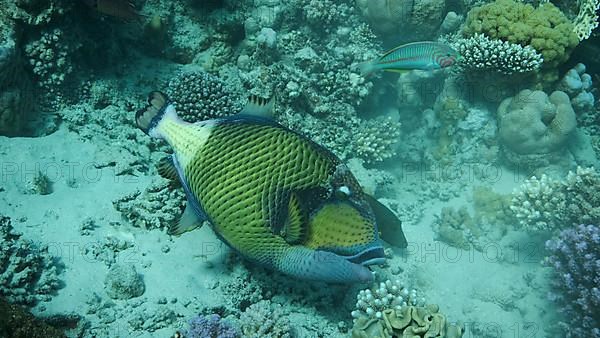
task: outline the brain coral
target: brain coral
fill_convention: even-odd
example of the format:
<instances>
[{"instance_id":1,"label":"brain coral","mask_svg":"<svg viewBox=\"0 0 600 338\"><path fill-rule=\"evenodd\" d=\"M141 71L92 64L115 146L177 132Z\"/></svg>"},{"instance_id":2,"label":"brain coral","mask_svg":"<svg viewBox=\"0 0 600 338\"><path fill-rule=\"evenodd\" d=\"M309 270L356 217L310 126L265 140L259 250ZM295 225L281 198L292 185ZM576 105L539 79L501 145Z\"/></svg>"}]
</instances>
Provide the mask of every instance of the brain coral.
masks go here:
<instances>
[{"instance_id":1,"label":"brain coral","mask_svg":"<svg viewBox=\"0 0 600 338\"><path fill-rule=\"evenodd\" d=\"M517 155L545 155L561 151L565 146L569 137L576 127L576 117L567 94L560 91L555 91L549 96L541 91L523 90L515 96L502 101L497 111L499 135L504 151ZM510 158L515 156L506 156Z\"/></svg>"},{"instance_id":2,"label":"brain coral","mask_svg":"<svg viewBox=\"0 0 600 338\"><path fill-rule=\"evenodd\" d=\"M471 36L477 33L482 33L494 39L499 39L524 46L530 46L542 54L545 68L553 68L567 60L571 51L580 42L574 31L574 26L562 12L551 3L547 2L536 8L530 5L510 0L496 0L498 1L474 8L469 12L463 32L466 36Z\"/></svg>"}]
</instances>

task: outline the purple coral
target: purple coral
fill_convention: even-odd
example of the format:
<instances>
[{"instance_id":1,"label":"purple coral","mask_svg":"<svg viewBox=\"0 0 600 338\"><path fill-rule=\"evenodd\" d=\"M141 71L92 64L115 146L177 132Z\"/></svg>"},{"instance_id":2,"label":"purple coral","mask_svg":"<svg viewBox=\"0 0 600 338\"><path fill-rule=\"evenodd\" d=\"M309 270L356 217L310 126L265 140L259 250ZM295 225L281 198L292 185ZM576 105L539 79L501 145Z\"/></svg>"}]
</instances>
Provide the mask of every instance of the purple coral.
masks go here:
<instances>
[{"instance_id":1,"label":"purple coral","mask_svg":"<svg viewBox=\"0 0 600 338\"><path fill-rule=\"evenodd\" d=\"M551 299L560 303L561 312L566 315L566 321L559 324L565 329L567 337L581 337L600 338L600 287L600 227L593 225L579 225L579 226L561 231L558 239L549 240L546 244L546 248L550 251L551 255L546 259L546 263L554 268L557 277L551 282L556 292L549 295Z\"/></svg>"},{"instance_id":2,"label":"purple coral","mask_svg":"<svg viewBox=\"0 0 600 338\"><path fill-rule=\"evenodd\" d=\"M235 338L239 337L239 333L237 329L227 322L223 320L218 314L214 314L206 316L199 315L188 321L189 329L183 332L183 336L186 338Z\"/></svg>"}]
</instances>

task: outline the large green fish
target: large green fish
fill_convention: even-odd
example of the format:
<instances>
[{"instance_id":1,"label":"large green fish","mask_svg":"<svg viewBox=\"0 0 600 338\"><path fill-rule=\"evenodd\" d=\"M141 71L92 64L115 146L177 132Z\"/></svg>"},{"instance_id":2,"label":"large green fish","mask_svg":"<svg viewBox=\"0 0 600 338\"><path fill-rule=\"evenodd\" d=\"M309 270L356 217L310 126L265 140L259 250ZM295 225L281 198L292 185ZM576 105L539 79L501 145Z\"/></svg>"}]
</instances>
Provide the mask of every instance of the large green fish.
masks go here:
<instances>
[{"instance_id":1,"label":"large green fish","mask_svg":"<svg viewBox=\"0 0 600 338\"><path fill-rule=\"evenodd\" d=\"M159 92L152 92L148 100L149 105L137 113L136 120L139 127L150 136L165 139L173 149L171 173L175 171L188 197L188 205L179 223L170 232L178 234L201 225L206 220L222 240L249 260L298 278L343 283L372 281L372 273L367 266L381 263L385 260L380 231L393 246L406 247L407 243L398 220L390 210L363 192L357 181L345 165L329 151L306 138L266 118L240 114L231 117L188 123L180 119L166 96ZM242 113L259 110L254 100L254 109L245 109Z\"/></svg>"}]
</instances>

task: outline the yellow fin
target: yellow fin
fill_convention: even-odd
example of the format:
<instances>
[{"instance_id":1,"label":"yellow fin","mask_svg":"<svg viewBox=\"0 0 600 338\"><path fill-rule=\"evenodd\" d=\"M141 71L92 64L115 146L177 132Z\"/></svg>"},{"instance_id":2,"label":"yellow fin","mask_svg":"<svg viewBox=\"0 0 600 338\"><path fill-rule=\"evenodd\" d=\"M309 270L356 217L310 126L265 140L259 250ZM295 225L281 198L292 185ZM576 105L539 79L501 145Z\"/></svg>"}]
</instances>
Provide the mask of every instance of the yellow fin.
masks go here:
<instances>
[{"instance_id":1,"label":"yellow fin","mask_svg":"<svg viewBox=\"0 0 600 338\"><path fill-rule=\"evenodd\" d=\"M397 73L402 74L406 73L411 71L412 70L402 69L383 69L384 71Z\"/></svg>"},{"instance_id":2,"label":"yellow fin","mask_svg":"<svg viewBox=\"0 0 600 338\"><path fill-rule=\"evenodd\" d=\"M302 208L299 200L296 194L292 193L289 200L288 205L288 210L287 217L285 220L281 234L286 242L290 244L300 244L304 240L306 233L306 221L303 215Z\"/></svg>"},{"instance_id":3,"label":"yellow fin","mask_svg":"<svg viewBox=\"0 0 600 338\"><path fill-rule=\"evenodd\" d=\"M191 231L202 226L203 220L198 217L195 213L192 206L188 202L184 211L177 222L171 226L168 230L168 234L178 236L186 232Z\"/></svg>"}]
</instances>

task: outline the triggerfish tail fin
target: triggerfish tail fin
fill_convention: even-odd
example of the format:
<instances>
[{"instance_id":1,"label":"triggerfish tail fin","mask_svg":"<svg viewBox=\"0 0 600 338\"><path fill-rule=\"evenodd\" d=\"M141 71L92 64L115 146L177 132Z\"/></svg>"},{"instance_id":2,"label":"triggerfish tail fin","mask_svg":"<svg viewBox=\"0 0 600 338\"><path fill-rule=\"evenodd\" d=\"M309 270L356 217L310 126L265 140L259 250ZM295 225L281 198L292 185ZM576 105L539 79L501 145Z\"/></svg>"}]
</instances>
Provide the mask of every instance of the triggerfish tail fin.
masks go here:
<instances>
[{"instance_id":1,"label":"triggerfish tail fin","mask_svg":"<svg viewBox=\"0 0 600 338\"><path fill-rule=\"evenodd\" d=\"M166 109L169 103L168 97L165 94L158 91L154 91L149 94L148 101L148 105L144 108L137 111L136 116L136 123L139 128L147 134L150 135L153 128L155 128L158 123L162 118L166 111Z\"/></svg>"},{"instance_id":2,"label":"triggerfish tail fin","mask_svg":"<svg viewBox=\"0 0 600 338\"><path fill-rule=\"evenodd\" d=\"M401 248L407 248L408 243L402 229L402 223L395 215L395 214L384 205L368 194L365 194L365 197L369 203L375 215L377 224L383 240L392 245Z\"/></svg>"},{"instance_id":3,"label":"triggerfish tail fin","mask_svg":"<svg viewBox=\"0 0 600 338\"><path fill-rule=\"evenodd\" d=\"M274 98L267 99L254 95L249 95L247 104L239 114L244 115L248 115L266 118L273 118Z\"/></svg>"}]
</instances>

